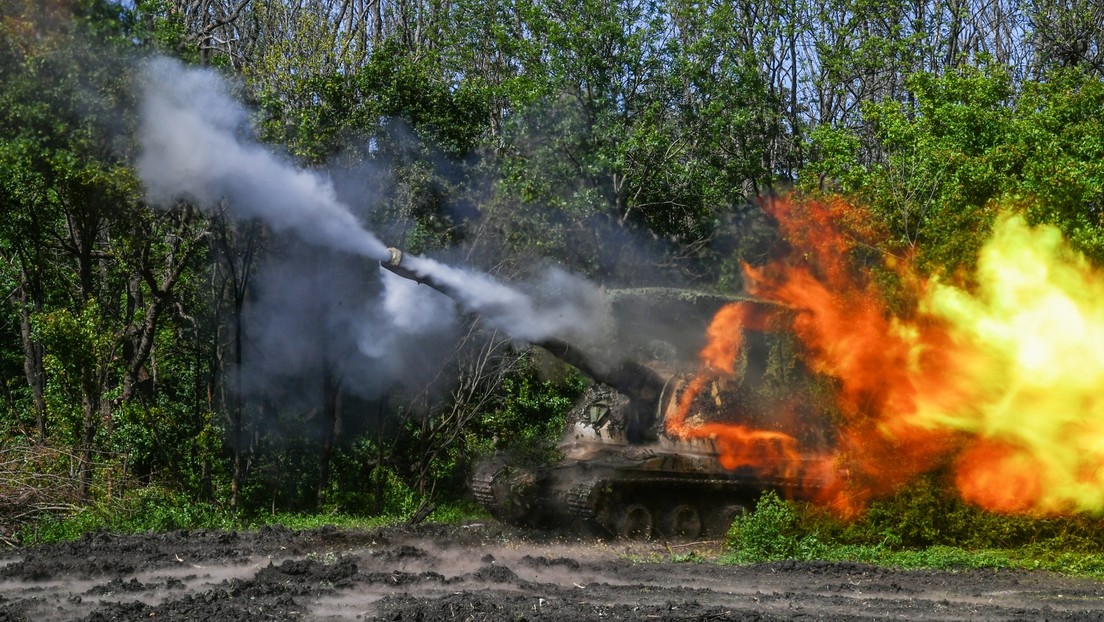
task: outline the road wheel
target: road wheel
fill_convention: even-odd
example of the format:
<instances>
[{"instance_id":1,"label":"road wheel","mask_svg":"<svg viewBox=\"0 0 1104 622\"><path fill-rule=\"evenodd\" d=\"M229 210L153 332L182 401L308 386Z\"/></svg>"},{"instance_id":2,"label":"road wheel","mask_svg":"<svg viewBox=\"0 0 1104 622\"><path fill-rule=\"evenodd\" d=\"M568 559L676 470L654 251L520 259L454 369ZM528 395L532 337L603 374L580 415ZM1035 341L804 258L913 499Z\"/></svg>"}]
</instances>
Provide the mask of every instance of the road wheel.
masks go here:
<instances>
[{"instance_id":1,"label":"road wheel","mask_svg":"<svg viewBox=\"0 0 1104 622\"><path fill-rule=\"evenodd\" d=\"M710 512L706 522L706 531L709 536L716 539L723 539L727 534L733 522L739 517L747 513L748 510L746 506L739 504L727 504L714 509Z\"/></svg>"},{"instance_id":2,"label":"road wheel","mask_svg":"<svg viewBox=\"0 0 1104 622\"><path fill-rule=\"evenodd\" d=\"M693 505L682 504L676 506L665 514L662 527L662 531L665 536L674 539L692 540L701 535L703 526L699 512Z\"/></svg>"},{"instance_id":3,"label":"road wheel","mask_svg":"<svg viewBox=\"0 0 1104 622\"><path fill-rule=\"evenodd\" d=\"M633 504L626 507L621 514L617 527L617 535L625 539L640 540L645 540L651 537L653 522L651 512L642 504Z\"/></svg>"}]
</instances>

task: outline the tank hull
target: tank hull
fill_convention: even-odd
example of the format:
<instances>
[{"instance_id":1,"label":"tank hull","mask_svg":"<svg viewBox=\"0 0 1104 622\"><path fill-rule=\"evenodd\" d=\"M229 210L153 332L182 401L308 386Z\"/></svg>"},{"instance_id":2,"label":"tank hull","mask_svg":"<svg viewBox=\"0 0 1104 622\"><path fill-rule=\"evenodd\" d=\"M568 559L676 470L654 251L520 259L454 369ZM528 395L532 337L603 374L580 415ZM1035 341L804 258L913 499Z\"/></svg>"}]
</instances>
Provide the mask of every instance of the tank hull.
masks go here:
<instances>
[{"instance_id":1,"label":"tank hull","mask_svg":"<svg viewBox=\"0 0 1104 622\"><path fill-rule=\"evenodd\" d=\"M647 445L574 439L571 432L563 446L564 458L552 465L536 467L521 466L499 456L478 466L472 482L474 497L495 517L511 524L560 528L619 538L689 540L701 537L723 538L735 517L752 508L764 490L774 490L786 498L812 499L831 482L815 477L824 461L816 455L772 472L759 467L725 468L711 441L684 441L665 438Z\"/></svg>"}]
</instances>

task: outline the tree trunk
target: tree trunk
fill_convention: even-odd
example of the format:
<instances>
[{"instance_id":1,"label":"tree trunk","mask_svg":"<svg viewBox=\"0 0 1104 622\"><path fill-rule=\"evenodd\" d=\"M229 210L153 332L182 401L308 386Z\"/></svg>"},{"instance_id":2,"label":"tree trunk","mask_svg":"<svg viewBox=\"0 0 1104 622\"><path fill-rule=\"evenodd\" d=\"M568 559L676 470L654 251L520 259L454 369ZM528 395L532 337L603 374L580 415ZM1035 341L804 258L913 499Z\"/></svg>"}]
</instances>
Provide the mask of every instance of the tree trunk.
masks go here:
<instances>
[{"instance_id":1,"label":"tree trunk","mask_svg":"<svg viewBox=\"0 0 1104 622\"><path fill-rule=\"evenodd\" d=\"M384 441L384 435L387 398L384 396L379 400L378 413L378 422L376 443L377 455L375 469L373 504L373 515L378 516L383 513L384 481L385 474L383 467L385 458Z\"/></svg>"},{"instance_id":2,"label":"tree trunk","mask_svg":"<svg viewBox=\"0 0 1104 622\"><path fill-rule=\"evenodd\" d=\"M373 51L378 50L382 45L384 34L383 16L382 11L382 0L373 0L371 6L372 18L373 22L372 35Z\"/></svg>"},{"instance_id":3,"label":"tree trunk","mask_svg":"<svg viewBox=\"0 0 1104 622\"><path fill-rule=\"evenodd\" d=\"M32 339L30 322L31 314L30 308L31 302L28 295L29 285L25 278L20 286L21 338L24 351L24 369L27 381L32 393L33 404L36 416L36 425L38 442L41 446L46 440L46 406L44 398L44 392L45 374L43 362L43 351L41 346ZM39 311L39 303L35 301L35 310Z\"/></svg>"},{"instance_id":4,"label":"tree trunk","mask_svg":"<svg viewBox=\"0 0 1104 622\"><path fill-rule=\"evenodd\" d=\"M79 480L80 484L79 493L80 498L85 501L90 500L93 477L94 447L97 426L97 420L100 415L99 408L95 398L95 390L91 387L86 387L82 403L83 436L79 460Z\"/></svg>"},{"instance_id":5,"label":"tree trunk","mask_svg":"<svg viewBox=\"0 0 1104 622\"><path fill-rule=\"evenodd\" d=\"M320 458L319 480L316 491L316 509L320 511L326 502L326 493L330 476L330 468L334 445L339 434L341 422L341 400L340 383L327 365L323 378L323 421L325 426L323 442Z\"/></svg>"},{"instance_id":6,"label":"tree trunk","mask_svg":"<svg viewBox=\"0 0 1104 622\"><path fill-rule=\"evenodd\" d=\"M243 453L242 448L243 416L242 383L242 364L243 342L242 334L243 320L243 305L240 297L235 303L234 319L235 323L235 360L237 364L235 369L236 383L232 420L233 430L233 461L230 506L232 512L236 512L239 504L239 496L243 474Z\"/></svg>"}]
</instances>

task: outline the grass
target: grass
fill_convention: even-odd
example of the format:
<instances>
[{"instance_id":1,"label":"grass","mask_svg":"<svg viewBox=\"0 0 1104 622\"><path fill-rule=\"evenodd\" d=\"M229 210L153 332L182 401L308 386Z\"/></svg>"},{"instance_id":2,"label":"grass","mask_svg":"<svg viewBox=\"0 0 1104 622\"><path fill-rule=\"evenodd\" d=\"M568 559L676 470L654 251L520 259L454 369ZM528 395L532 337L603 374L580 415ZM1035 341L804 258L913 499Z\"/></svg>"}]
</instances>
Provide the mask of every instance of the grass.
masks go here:
<instances>
[{"instance_id":1,"label":"grass","mask_svg":"<svg viewBox=\"0 0 1104 622\"><path fill-rule=\"evenodd\" d=\"M266 526L280 526L295 530L309 530L324 527L335 527L345 529L366 529L390 526L400 524L405 521L402 517L394 515L384 515L367 517L336 513L312 514L284 513L279 513L272 515L266 515L254 518L244 523L242 529L256 529Z\"/></svg>"},{"instance_id":2,"label":"grass","mask_svg":"<svg viewBox=\"0 0 1104 622\"><path fill-rule=\"evenodd\" d=\"M296 530L307 530L330 526L346 529L369 529L402 524L408 520L408 514L398 511L372 516L355 515L336 512L315 513L311 514L286 512L248 516L236 515L224 507L191 501L181 495L149 487L122 501L117 501L110 506L92 504L67 514L50 514L22 527L18 539L24 546L76 540L88 533L105 532L128 534L163 532L184 529L250 530L277 525ZM449 523L487 519L486 513L469 504L441 504L426 518L428 522Z\"/></svg>"},{"instance_id":3,"label":"grass","mask_svg":"<svg viewBox=\"0 0 1104 622\"><path fill-rule=\"evenodd\" d=\"M307 514L286 512L256 517L248 522L245 528L253 529L268 525L278 525L297 530L307 530L327 526L349 529L365 529L399 525L407 522L407 516L399 513L386 513L382 515L369 517L339 513L329 513ZM457 523L475 520L484 520L489 517L486 512L472 505L466 504L443 504L436 507L425 521L433 523Z\"/></svg>"},{"instance_id":4,"label":"grass","mask_svg":"<svg viewBox=\"0 0 1104 622\"><path fill-rule=\"evenodd\" d=\"M1046 531L1026 532L1023 523L966 516L992 533L1013 533L1030 540L1014 546L971 546L934 542L918 545L901 541L902 529L887 529L884 518L861 525L846 525L809 511L806 506L781 500L771 492L761 498L755 511L740 517L730 531L719 563L742 564L788 560L852 561L896 568L954 570L989 568L1043 570L1104 580L1104 556L1092 521L1075 521L1069 524L1037 521ZM297 531L329 526L345 529L368 529L403 524L408 516L401 512L369 517L338 513L286 513L241 517L215 505L194 503L180 495L150 487L110 507L88 506L68 515L49 515L23 528L21 542L27 545L74 540L91 532L142 533L189 529L249 530L277 524ZM457 523L488 518L484 511L471 503L440 505L426 520L437 523ZM672 561L697 563L710 558L692 550L672 553ZM931 534L950 529L945 525L924 525L914 518L908 525L917 533ZM985 538L965 530L955 537L985 543ZM932 514L951 517L951 511Z\"/></svg>"},{"instance_id":5,"label":"grass","mask_svg":"<svg viewBox=\"0 0 1104 622\"><path fill-rule=\"evenodd\" d=\"M889 567L908 569L962 570L969 569L1019 569L1052 571L1064 574L1104 579L1104 555L1088 552L1038 550L1034 548L969 550L961 547L938 545L916 549L889 549L866 545L826 545L812 558L827 561L854 561ZM725 557L728 562L734 562L733 557Z\"/></svg>"},{"instance_id":6,"label":"grass","mask_svg":"<svg viewBox=\"0 0 1104 622\"><path fill-rule=\"evenodd\" d=\"M1039 528L1036 539L1016 546L1000 547L933 543L917 546L902 545L900 536L885 533L883 523L848 525L827 519L821 514L806 514L807 506L781 500L773 493L765 493L759 501L756 510L739 518L733 525L726 540L726 551L719 559L719 563L742 564L788 560L805 561L817 560L859 562L895 568L948 570L983 569L1018 569L1051 571L1069 575L1104 579L1104 555L1094 543L1096 536L1090 529L1095 522L1075 518L1063 529L1055 530L1055 522L1037 521ZM979 523L990 528L1002 521L1022 530L1023 519L1011 517L991 518ZM984 534L963 532L959 537L975 542L985 542ZM1009 528L992 530L1002 535L1016 530ZM925 532L938 535L934 526L927 526ZM1024 538L1029 532L1019 531Z\"/></svg>"}]
</instances>

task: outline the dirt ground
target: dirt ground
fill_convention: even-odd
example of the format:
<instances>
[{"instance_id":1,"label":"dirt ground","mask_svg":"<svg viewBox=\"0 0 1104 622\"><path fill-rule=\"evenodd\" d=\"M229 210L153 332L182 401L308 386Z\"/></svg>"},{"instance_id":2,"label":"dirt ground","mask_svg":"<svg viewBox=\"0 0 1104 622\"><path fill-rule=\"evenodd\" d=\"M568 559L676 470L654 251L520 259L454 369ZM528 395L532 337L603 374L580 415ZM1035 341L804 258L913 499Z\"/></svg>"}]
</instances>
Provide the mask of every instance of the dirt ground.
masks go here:
<instances>
[{"instance_id":1,"label":"dirt ground","mask_svg":"<svg viewBox=\"0 0 1104 622\"><path fill-rule=\"evenodd\" d=\"M1104 620L1104 583L1024 571L902 571L845 563L779 563L737 567L704 562L717 552L717 543L605 542L564 535L518 530L491 522L456 526L429 525L418 528L354 531L325 528L303 532L273 527L247 533L204 531L132 536L90 534L77 542L9 551L0 555L0 621L217 620L375 620L418 621L457 620L739 620L754 621L811 620Z\"/></svg>"}]
</instances>

